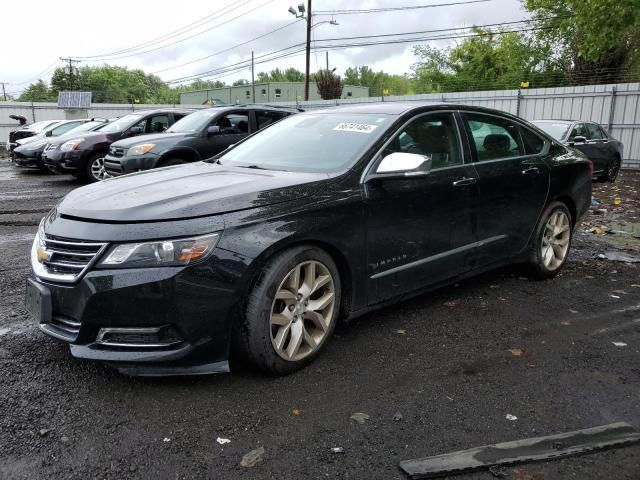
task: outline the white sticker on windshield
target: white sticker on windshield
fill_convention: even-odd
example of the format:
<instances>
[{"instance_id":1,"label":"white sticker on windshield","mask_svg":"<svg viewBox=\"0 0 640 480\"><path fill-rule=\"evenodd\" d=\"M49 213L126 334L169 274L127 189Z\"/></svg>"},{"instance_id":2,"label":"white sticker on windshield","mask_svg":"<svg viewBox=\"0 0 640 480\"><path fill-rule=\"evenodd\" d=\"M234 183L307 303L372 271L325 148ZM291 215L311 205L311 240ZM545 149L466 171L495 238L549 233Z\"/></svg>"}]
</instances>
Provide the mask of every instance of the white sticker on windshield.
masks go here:
<instances>
[{"instance_id":1,"label":"white sticker on windshield","mask_svg":"<svg viewBox=\"0 0 640 480\"><path fill-rule=\"evenodd\" d=\"M366 133L368 134L378 127L377 125L362 124L358 123L343 122L334 127L333 130L351 132Z\"/></svg>"}]
</instances>

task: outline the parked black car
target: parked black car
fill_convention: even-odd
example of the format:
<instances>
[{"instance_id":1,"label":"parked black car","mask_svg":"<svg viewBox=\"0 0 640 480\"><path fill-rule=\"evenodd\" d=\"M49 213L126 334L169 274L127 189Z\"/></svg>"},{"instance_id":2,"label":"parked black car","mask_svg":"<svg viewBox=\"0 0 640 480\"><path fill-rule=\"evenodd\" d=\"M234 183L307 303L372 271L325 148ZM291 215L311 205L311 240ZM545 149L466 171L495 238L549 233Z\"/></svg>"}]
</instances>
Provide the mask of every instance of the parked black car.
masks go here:
<instances>
[{"instance_id":1,"label":"parked black car","mask_svg":"<svg viewBox=\"0 0 640 480\"><path fill-rule=\"evenodd\" d=\"M107 153L111 143L120 139L149 133L162 132L178 120L191 113L194 110L182 109L155 109L135 112L124 116L110 123L97 132L90 132L82 135L58 145L56 149L48 149L43 155L43 160L46 166L59 173L69 173L74 174L89 182L94 182L105 178L103 158Z\"/></svg>"},{"instance_id":2,"label":"parked black car","mask_svg":"<svg viewBox=\"0 0 640 480\"><path fill-rule=\"evenodd\" d=\"M60 122L62 120L44 120L46 121L41 121L28 125L23 125L9 133L9 138L6 145L6 149L11 158L13 155L13 151L18 145L17 141L34 136L40 133L44 130Z\"/></svg>"},{"instance_id":3,"label":"parked black car","mask_svg":"<svg viewBox=\"0 0 640 480\"><path fill-rule=\"evenodd\" d=\"M104 159L105 170L111 177L142 170L197 161L214 156L249 135L291 114L299 112L297 109L249 105L210 108L193 113L171 126L165 133L121 140L112 144L108 154Z\"/></svg>"},{"instance_id":4,"label":"parked black car","mask_svg":"<svg viewBox=\"0 0 640 480\"><path fill-rule=\"evenodd\" d=\"M591 199L591 164L582 153L564 146L520 118L504 113L472 106L378 103L295 114L244 140L209 161L130 174L72 191L42 220L31 251L32 278L27 281L26 302L43 332L69 343L74 357L110 362L126 372L155 375L227 371L231 349L267 372L285 374L301 367L318 354L340 319L352 318L389 303L507 263L526 261L538 277L552 277L561 269L569 253L572 231L588 210Z\"/></svg>"},{"instance_id":5,"label":"parked black car","mask_svg":"<svg viewBox=\"0 0 640 480\"><path fill-rule=\"evenodd\" d=\"M83 132L93 131L100 126L105 125L106 121L102 120L73 120L56 123L52 129L43 131L42 133L28 138L29 142L20 145L13 150L13 165L22 169L34 169L47 170L42 159L42 155L46 148L53 142L57 141L61 143L71 138L70 135L77 135Z\"/></svg>"},{"instance_id":6,"label":"parked black car","mask_svg":"<svg viewBox=\"0 0 640 480\"><path fill-rule=\"evenodd\" d=\"M609 135L598 123L570 120L537 120L532 122L557 140L581 151L593 162L594 168L593 174L595 178L601 181L614 182L620 169L623 156L623 144Z\"/></svg>"}]
</instances>

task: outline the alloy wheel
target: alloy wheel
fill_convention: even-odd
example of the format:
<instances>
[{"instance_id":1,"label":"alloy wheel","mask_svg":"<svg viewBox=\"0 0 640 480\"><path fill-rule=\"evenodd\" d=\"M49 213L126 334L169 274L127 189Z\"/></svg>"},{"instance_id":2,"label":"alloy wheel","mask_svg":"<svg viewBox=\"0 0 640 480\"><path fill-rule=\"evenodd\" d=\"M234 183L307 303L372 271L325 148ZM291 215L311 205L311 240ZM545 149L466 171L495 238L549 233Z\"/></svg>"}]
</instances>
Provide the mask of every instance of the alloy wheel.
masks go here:
<instances>
[{"instance_id":1,"label":"alloy wheel","mask_svg":"<svg viewBox=\"0 0 640 480\"><path fill-rule=\"evenodd\" d=\"M335 307L336 301L334 280L328 268L320 262L312 260L300 263L286 275L278 287L272 306L270 316L270 334L273 347L278 355L287 361L299 361L318 350L326 338L335 316Z\"/></svg>"},{"instance_id":2,"label":"alloy wheel","mask_svg":"<svg viewBox=\"0 0 640 480\"><path fill-rule=\"evenodd\" d=\"M106 170L104 166L104 160L103 156L98 158L94 159L91 165L91 174L95 180L100 181L110 177Z\"/></svg>"},{"instance_id":3,"label":"alloy wheel","mask_svg":"<svg viewBox=\"0 0 640 480\"><path fill-rule=\"evenodd\" d=\"M541 250L541 255L544 265L549 271L553 271L559 268L563 263L566 257L569 247L571 235L571 229L570 220L566 213L562 211L555 211L549 218L545 227L543 234Z\"/></svg>"},{"instance_id":4,"label":"alloy wheel","mask_svg":"<svg viewBox=\"0 0 640 480\"><path fill-rule=\"evenodd\" d=\"M609 182L614 182L617 177L620 167L620 163L618 159L614 159L610 166L609 167L607 174L607 178Z\"/></svg>"}]
</instances>

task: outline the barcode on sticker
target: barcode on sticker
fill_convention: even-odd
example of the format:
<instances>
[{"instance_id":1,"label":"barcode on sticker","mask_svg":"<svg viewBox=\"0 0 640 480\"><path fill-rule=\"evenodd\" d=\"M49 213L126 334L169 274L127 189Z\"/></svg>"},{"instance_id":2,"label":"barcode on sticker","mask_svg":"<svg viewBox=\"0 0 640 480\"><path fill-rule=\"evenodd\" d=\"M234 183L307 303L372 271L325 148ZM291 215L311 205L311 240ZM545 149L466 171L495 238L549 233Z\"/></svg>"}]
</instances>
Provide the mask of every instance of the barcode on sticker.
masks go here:
<instances>
[{"instance_id":1,"label":"barcode on sticker","mask_svg":"<svg viewBox=\"0 0 640 480\"><path fill-rule=\"evenodd\" d=\"M370 133L378 127L377 125L374 125L355 123L344 122L337 125L333 130L340 131L353 132L366 133Z\"/></svg>"}]
</instances>

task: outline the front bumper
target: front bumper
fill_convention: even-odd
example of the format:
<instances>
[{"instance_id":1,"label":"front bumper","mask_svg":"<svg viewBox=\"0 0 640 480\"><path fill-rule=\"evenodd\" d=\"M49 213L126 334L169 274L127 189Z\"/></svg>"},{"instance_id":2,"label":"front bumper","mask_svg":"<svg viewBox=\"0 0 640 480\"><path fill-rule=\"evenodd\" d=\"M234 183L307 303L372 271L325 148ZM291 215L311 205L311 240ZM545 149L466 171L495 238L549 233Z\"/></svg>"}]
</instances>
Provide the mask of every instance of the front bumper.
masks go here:
<instances>
[{"instance_id":1,"label":"front bumper","mask_svg":"<svg viewBox=\"0 0 640 480\"><path fill-rule=\"evenodd\" d=\"M18 167L40 169L44 168L44 164L42 159L41 152L25 153L27 154L20 153L13 151L13 162L14 166Z\"/></svg>"},{"instance_id":2,"label":"front bumper","mask_svg":"<svg viewBox=\"0 0 640 480\"><path fill-rule=\"evenodd\" d=\"M43 292L49 305L47 314L38 315L39 328L48 335L69 343L72 355L77 358L107 362L129 374L153 375L198 374L228 371L228 360L233 311L238 299L236 292L237 276L218 270L217 266L233 262L240 267L237 256L223 250L215 251L205 263L186 267L170 267L135 269L91 270L75 284L59 284L35 278L27 280ZM140 332L158 332L163 331L165 341L158 341L157 334L150 343ZM105 332L119 332L119 340L114 337L105 339Z\"/></svg>"},{"instance_id":3,"label":"front bumper","mask_svg":"<svg viewBox=\"0 0 640 480\"><path fill-rule=\"evenodd\" d=\"M156 168L160 159L158 155L151 153L146 153L148 154L131 157L116 157L109 154L104 157L104 163L107 173L112 176L118 176L143 170L146 170Z\"/></svg>"},{"instance_id":4,"label":"front bumper","mask_svg":"<svg viewBox=\"0 0 640 480\"><path fill-rule=\"evenodd\" d=\"M59 173L73 173L80 170L83 156L82 151L76 150L64 152L60 150L50 150L43 153L42 157L44 166L45 166Z\"/></svg>"}]
</instances>

